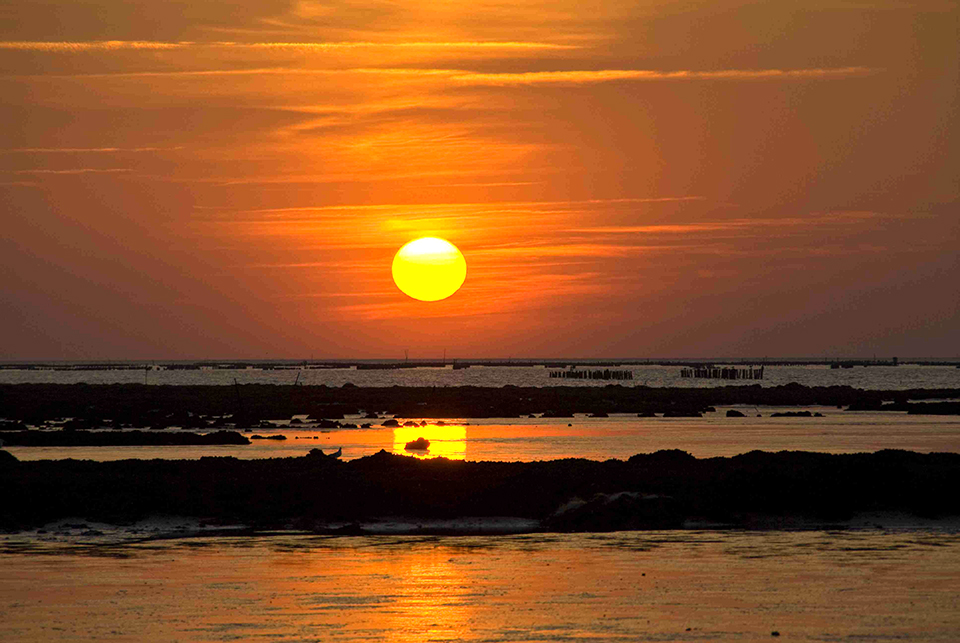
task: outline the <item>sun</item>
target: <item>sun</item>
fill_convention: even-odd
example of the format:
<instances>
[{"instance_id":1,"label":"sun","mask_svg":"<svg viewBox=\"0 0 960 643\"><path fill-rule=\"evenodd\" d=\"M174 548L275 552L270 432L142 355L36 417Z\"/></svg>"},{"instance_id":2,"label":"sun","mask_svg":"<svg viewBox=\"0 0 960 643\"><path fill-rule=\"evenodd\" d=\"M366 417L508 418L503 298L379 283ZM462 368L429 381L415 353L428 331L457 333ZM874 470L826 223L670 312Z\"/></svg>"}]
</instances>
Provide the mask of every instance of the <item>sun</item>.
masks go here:
<instances>
[{"instance_id":1,"label":"sun","mask_svg":"<svg viewBox=\"0 0 960 643\"><path fill-rule=\"evenodd\" d=\"M444 239L433 237L423 237L410 242L399 249L394 258L392 266L393 279L401 291L413 298L423 301L436 301L444 299L455 293L464 282L466 275L466 263L464 257L458 248Z\"/></svg>"}]
</instances>

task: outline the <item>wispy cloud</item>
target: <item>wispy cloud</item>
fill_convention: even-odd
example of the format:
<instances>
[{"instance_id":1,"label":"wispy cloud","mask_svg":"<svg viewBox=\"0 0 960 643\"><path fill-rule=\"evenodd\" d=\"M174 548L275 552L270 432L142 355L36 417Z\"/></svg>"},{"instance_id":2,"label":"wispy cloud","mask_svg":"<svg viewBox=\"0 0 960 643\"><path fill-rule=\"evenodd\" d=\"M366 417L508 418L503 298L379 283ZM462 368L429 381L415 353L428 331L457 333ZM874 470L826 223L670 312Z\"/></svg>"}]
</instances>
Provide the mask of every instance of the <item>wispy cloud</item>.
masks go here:
<instances>
[{"instance_id":1,"label":"wispy cloud","mask_svg":"<svg viewBox=\"0 0 960 643\"><path fill-rule=\"evenodd\" d=\"M459 69L436 68L395 67L309 68L282 66L269 67L186 70L118 72L43 75L52 78L82 78L115 77L138 78L273 75L334 76L357 75L393 77L412 79L437 79L461 85L514 86L548 84L591 84L616 81L696 81L715 80L746 81L824 79L868 76L882 72L880 68L862 67L820 68L786 70L778 69L697 71L693 70L648 70L614 69L488 73Z\"/></svg>"},{"instance_id":2,"label":"wispy cloud","mask_svg":"<svg viewBox=\"0 0 960 643\"><path fill-rule=\"evenodd\" d=\"M691 201L706 201L704 196L665 196L661 197L646 197L566 200L479 202L451 202L404 204L390 203L366 205L336 205L245 209L223 208L196 205L195 209L199 211L222 212L231 218L238 214L253 215L262 215L272 218L281 218L287 216L300 216L311 213L338 213L346 211L380 211L387 214L395 214L402 211L416 212L423 215L433 212L439 216L447 216L451 210L475 210L479 215L528 212L532 210L553 212L572 209L577 211L584 206L680 202Z\"/></svg>"},{"instance_id":3,"label":"wispy cloud","mask_svg":"<svg viewBox=\"0 0 960 643\"><path fill-rule=\"evenodd\" d=\"M22 175L71 175L101 173L126 173L135 171L131 168L74 168L72 169L33 169L17 170L12 173Z\"/></svg>"},{"instance_id":4,"label":"wispy cloud","mask_svg":"<svg viewBox=\"0 0 960 643\"><path fill-rule=\"evenodd\" d=\"M570 233L619 235L630 234L688 234L734 230L781 228L820 227L831 225L847 225L875 219L884 216L878 213L862 211L845 211L843 212L815 213L805 217L759 218L741 218L721 221L655 225L613 225L571 228L566 231Z\"/></svg>"},{"instance_id":5,"label":"wispy cloud","mask_svg":"<svg viewBox=\"0 0 960 643\"><path fill-rule=\"evenodd\" d=\"M41 147L27 148L14 148L0 149L0 154L16 154L20 153L31 154L35 153L40 154L57 154L108 153L141 153L171 151L177 151L183 149L181 145L174 147L141 147L131 148L109 147L83 148L45 148Z\"/></svg>"},{"instance_id":6,"label":"wispy cloud","mask_svg":"<svg viewBox=\"0 0 960 643\"><path fill-rule=\"evenodd\" d=\"M53 42L39 41L0 41L0 50L38 51L56 53L73 53L136 50L219 49L248 50L287 50L305 53L312 52L320 53L341 50L364 49L453 49L468 50L472 49L491 50L563 50L578 49L579 46L544 42L505 41L423 41L401 42L350 41L334 42L236 42L228 41L206 42L113 41L82 41L78 42L64 41Z\"/></svg>"},{"instance_id":7,"label":"wispy cloud","mask_svg":"<svg viewBox=\"0 0 960 643\"><path fill-rule=\"evenodd\" d=\"M193 43L180 43L145 41L100 41L74 42L60 41L56 42L34 41L0 41L0 50L39 51L61 53L75 53L97 51L144 50L163 50L176 49L188 46Z\"/></svg>"},{"instance_id":8,"label":"wispy cloud","mask_svg":"<svg viewBox=\"0 0 960 643\"><path fill-rule=\"evenodd\" d=\"M694 71L690 70L663 71L649 70L611 69L583 71L546 71L511 73L454 73L451 80L465 84L486 85L578 84L615 81L712 80L780 80L830 78L863 76L875 73L881 70L865 67L842 67L783 70L779 69Z\"/></svg>"},{"instance_id":9,"label":"wispy cloud","mask_svg":"<svg viewBox=\"0 0 960 643\"><path fill-rule=\"evenodd\" d=\"M342 42L318 43L284 42L242 43L230 42L211 43L206 46L257 49L291 49L301 51L326 51L342 49L371 49L376 48L393 49L465 49L544 50L563 50L578 49L579 46L542 42L502 41L455 41L377 42L363 41L351 42Z\"/></svg>"}]
</instances>

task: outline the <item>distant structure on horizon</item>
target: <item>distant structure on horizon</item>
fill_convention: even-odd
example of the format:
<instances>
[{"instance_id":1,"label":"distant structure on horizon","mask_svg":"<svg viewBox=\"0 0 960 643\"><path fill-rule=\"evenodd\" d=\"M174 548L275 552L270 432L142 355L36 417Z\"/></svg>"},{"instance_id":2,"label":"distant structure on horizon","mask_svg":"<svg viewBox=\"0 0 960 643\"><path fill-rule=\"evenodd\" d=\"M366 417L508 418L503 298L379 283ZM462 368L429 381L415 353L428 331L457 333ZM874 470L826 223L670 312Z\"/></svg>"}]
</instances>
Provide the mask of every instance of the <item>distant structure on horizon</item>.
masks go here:
<instances>
[{"instance_id":1,"label":"distant structure on horizon","mask_svg":"<svg viewBox=\"0 0 960 643\"><path fill-rule=\"evenodd\" d=\"M558 370L549 372L549 378L572 379L611 380L633 380L633 371L628 369L618 370L607 369L599 370L577 370L575 366L569 370Z\"/></svg>"},{"instance_id":2,"label":"distant structure on horizon","mask_svg":"<svg viewBox=\"0 0 960 643\"><path fill-rule=\"evenodd\" d=\"M718 367L711 365L704 365L681 369L680 378L698 378L732 380L763 380L764 366L756 367L750 366L746 368L728 367Z\"/></svg>"}]
</instances>

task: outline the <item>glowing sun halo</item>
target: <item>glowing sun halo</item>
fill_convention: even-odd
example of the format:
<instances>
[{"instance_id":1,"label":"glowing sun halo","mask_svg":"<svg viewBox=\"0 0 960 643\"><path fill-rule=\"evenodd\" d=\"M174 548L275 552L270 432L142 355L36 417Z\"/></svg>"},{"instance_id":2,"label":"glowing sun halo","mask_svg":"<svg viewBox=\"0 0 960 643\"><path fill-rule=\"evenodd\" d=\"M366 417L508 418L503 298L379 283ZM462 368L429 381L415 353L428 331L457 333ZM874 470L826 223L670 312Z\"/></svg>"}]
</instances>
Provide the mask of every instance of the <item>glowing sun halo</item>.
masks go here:
<instances>
[{"instance_id":1,"label":"glowing sun halo","mask_svg":"<svg viewBox=\"0 0 960 643\"><path fill-rule=\"evenodd\" d=\"M413 298L423 301L437 301L449 297L460 288L466 278L466 261L458 248L446 240L434 237L423 237L407 243L395 255L392 266L393 279L402 292Z\"/></svg>"}]
</instances>

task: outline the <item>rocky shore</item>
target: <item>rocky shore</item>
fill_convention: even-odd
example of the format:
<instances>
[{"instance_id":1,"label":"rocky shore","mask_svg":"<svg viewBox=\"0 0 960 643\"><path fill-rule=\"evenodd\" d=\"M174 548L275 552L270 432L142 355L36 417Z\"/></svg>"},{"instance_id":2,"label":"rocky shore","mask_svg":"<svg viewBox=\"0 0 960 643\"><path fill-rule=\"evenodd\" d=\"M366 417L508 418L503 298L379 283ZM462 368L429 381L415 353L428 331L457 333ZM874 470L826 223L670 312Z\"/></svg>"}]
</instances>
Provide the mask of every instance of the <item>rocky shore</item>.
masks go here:
<instances>
[{"instance_id":1,"label":"rocky shore","mask_svg":"<svg viewBox=\"0 0 960 643\"><path fill-rule=\"evenodd\" d=\"M76 446L88 447L111 446L198 446L221 445L249 445L251 440L235 431L217 431L205 434L189 432L179 432L175 433L134 430L130 431L89 431L85 430L51 431L25 430L27 431L9 431L2 433L3 443L7 446L26 446L55 447ZM270 439L284 439L283 436L271 436ZM254 435L249 437L263 439L263 436Z\"/></svg>"},{"instance_id":2,"label":"rocky shore","mask_svg":"<svg viewBox=\"0 0 960 643\"><path fill-rule=\"evenodd\" d=\"M303 529L320 533L364 533L364 523L387 520L425 521L464 518L509 518L542 531L596 531L675 528L706 523L743 527L840 522L860 512L897 512L925 518L960 517L960 496L949 490L960 488L960 454L895 451L840 455L804 452L752 452L729 458L697 459L682 451L664 451L602 462L577 459L522 463L423 460L384 452L344 463L316 451L303 457L245 461L227 457L207 457L199 460L53 461L22 462L0 450L0 530L29 529L68 517L124 525L156 516L187 516L215 524L245 524L254 529Z\"/></svg>"}]
</instances>

